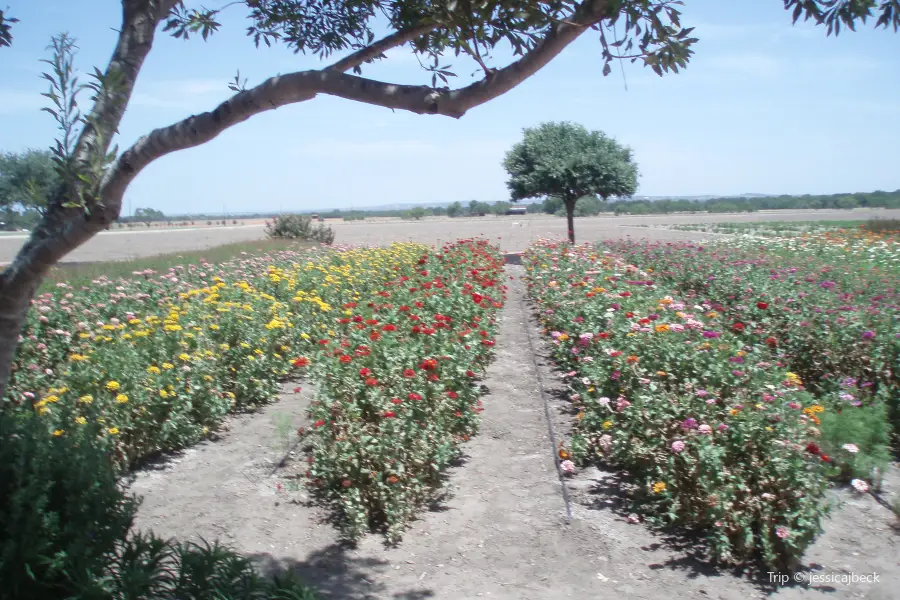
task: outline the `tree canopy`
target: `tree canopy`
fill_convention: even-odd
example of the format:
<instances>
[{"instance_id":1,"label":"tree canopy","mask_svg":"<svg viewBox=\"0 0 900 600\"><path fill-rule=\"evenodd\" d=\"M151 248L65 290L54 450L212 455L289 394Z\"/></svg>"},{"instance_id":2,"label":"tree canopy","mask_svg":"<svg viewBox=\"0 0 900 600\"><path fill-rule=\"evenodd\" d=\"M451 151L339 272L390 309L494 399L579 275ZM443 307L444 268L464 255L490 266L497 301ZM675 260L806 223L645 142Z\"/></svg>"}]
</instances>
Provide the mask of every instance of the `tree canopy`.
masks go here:
<instances>
[{"instance_id":1,"label":"tree canopy","mask_svg":"<svg viewBox=\"0 0 900 600\"><path fill-rule=\"evenodd\" d=\"M45 209L48 200L54 193L60 182L50 151L32 149L17 153L11 152L0 154L0 210L4 211L7 225L31 226Z\"/></svg>"},{"instance_id":2,"label":"tree canopy","mask_svg":"<svg viewBox=\"0 0 900 600\"><path fill-rule=\"evenodd\" d=\"M507 185L514 201L529 198L551 196L560 198L565 206L568 220L569 241L574 243L574 215L577 199L587 196L599 196L603 198L632 196L637 189L638 167L632 156L631 150L599 131L590 131L580 125L567 122L548 122L534 128L525 128L522 142L517 143L506 155L503 165L509 175Z\"/></svg>"}]
</instances>

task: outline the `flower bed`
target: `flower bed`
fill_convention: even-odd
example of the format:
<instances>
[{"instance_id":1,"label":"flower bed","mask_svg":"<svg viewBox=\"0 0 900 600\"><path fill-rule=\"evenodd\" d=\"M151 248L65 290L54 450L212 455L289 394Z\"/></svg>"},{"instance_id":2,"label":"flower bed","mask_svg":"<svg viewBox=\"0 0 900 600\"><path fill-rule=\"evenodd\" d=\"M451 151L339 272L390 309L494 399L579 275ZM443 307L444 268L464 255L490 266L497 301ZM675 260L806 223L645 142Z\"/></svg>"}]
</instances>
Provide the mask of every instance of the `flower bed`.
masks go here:
<instances>
[{"instance_id":1,"label":"flower bed","mask_svg":"<svg viewBox=\"0 0 900 600\"><path fill-rule=\"evenodd\" d=\"M770 567L791 568L819 530L826 507L823 499L828 475L836 472L835 464L851 464L859 448L846 441L836 448L827 447L818 426L824 415L823 400L804 389L802 378L788 368L775 344L749 343L743 332L725 323L711 305L679 297L665 281L658 281L587 246L575 247L543 241L531 246L525 258L528 288L560 365L566 372L572 400L580 409L570 451L577 460L600 459L627 470L636 484L631 491L635 507L654 523L684 525L704 531L714 560L742 561L759 555ZM767 310L761 299L757 311Z\"/></svg>"},{"instance_id":2,"label":"flower bed","mask_svg":"<svg viewBox=\"0 0 900 600\"><path fill-rule=\"evenodd\" d=\"M386 249L284 252L217 265L202 264L173 269L163 275L143 270L127 281L95 280L90 288L74 289L64 284L37 299L23 335L5 404L7 409L37 411L53 435L61 436L90 422L101 422L103 434L99 440L122 466L131 465L152 454L193 444L213 431L228 412L254 406L276 398L279 382L293 373L309 374L320 394L311 410L313 453L312 483L336 501L350 524L347 532L357 537L368 525L385 524L395 538L442 468L455 456L457 443L474 432L479 408L475 387L469 382L492 355L495 311L502 306L505 288L497 281L503 265L497 250L483 241L465 240L434 250L416 244L396 244Z\"/></svg>"},{"instance_id":3,"label":"flower bed","mask_svg":"<svg viewBox=\"0 0 900 600\"><path fill-rule=\"evenodd\" d=\"M704 302L720 314L721 326L730 329L746 344L771 346L783 362L803 379L807 388L820 397L839 399L832 408L877 404L887 405L895 433L900 432L900 295L900 245L895 237L872 234L841 235L831 232L820 236L767 242L763 245L745 239L701 245L686 243L664 244L637 244L629 242L609 242L602 247L623 261L639 264L653 271L653 275L692 302Z\"/></svg>"}]
</instances>

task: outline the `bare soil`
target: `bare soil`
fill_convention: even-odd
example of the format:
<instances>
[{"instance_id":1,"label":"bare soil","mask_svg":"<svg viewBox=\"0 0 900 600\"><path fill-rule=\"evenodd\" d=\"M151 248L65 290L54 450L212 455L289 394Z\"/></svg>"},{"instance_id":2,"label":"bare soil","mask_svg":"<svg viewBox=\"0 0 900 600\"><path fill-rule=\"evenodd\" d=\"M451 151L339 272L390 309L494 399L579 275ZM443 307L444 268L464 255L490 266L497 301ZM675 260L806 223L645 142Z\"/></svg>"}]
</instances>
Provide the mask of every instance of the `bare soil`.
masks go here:
<instances>
[{"instance_id":1,"label":"bare soil","mask_svg":"<svg viewBox=\"0 0 900 600\"><path fill-rule=\"evenodd\" d=\"M544 215L488 216L481 218L426 218L420 221L392 219L368 219L364 221L329 221L336 234L335 243L384 245L396 241L413 241L431 245L457 239L477 236L486 237L506 251L522 251L533 241L542 237L565 238L567 228L565 219ZM247 220L236 225L214 226L198 225L185 228L160 228L115 230L101 233L65 257L65 262L96 262L106 260L122 260L202 249L224 244L262 239L265 235L264 223ZM743 222L866 219L873 218L900 218L900 210L814 210L780 211L734 214L682 214L639 216L601 216L576 219L576 233L579 242L592 242L604 239L627 237L672 240L701 240L715 238L718 234L652 229L642 226L653 225ZM0 264L9 262L28 237L24 234L0 236Z\"/></svg>"},{"instance_id":2,"label":"bare soil","mask_svg":"<svg viewBox=\"0 0 900 600\"><path fill-rule=\"evenodd\" d=\"M254 558L266 571L296 570L326 598L347 599L497 598L501 599L688 598L742 599L769 596L781 599L810 598L885 600L900 597L900 557L892 513L873 498L836 490L834 498L844 503L825 525L826 531L805 556L806 564L820 574L878 573L880 583L774 585L767 574L714 568L697 557L703 545L683 533L652 532L643 524L627 524L615 474L589 468L568 479L558 477L554 439L564 439L571 426L572 413L525 303L521 266L509 266L510 299L502 313L496 360L488 371L481 433L463 447L464 457L448 474L446 493L420 514L398 547L387 547L380 536L368 535L355 548L341 544L327 513L290 485L303 460L302 449L295 448L282 468L277 465L290 449L291 431L305 422L304 410L315 391L308 385L295 394L295 383L285 384L281 400L256 413L234 417L219 441L206 442L136 473L130 489L144 498L137 526L181 539L218 538ZM889 474L884 497L890 502L900 491L900 478L895 468Z\"/></svg>"}]
</instances>

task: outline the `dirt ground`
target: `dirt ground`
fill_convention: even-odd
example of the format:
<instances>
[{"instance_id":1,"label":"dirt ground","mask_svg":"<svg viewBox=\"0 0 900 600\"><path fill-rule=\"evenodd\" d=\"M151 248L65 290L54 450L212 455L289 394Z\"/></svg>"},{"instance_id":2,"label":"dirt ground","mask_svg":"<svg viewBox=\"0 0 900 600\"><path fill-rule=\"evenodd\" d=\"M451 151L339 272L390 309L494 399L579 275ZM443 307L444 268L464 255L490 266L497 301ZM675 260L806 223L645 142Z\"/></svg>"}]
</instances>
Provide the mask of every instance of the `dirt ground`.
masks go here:
<instances>
[{"instance_id":1,"label":"dirt ground","mask_svg":"<svg viewBox=\"0 0 900 600\"><path fill-rule=\"evenodd\" d=\"M384 245L394 241L415 241L431 245L466 237L484 236L499 244L504 251L522 251L534 240L541 237L562 237L566 235L566 219L542 215L529 215L454 219L437 217L414 221L386 219L346 222L341 221L329 222L336 234L335 243ZM160 254L203 249L234 242L252 241L264 237L264 224L257 222L239 223L239 225L205 227L116 230L102 233L64 258L64 262L91 262L107 260L123 260ZM849 211L822 210L818 211L779 211L738 214L698 215L685 214L627 217L602 216L577 219L575 227L579 242L624 237L682 240L687 239L711 239L715 234L648 229L640 226L681 223L698 223L803 220L838 220L878 218L900 218L900 210L857 210ZM22 234L0 236L0 265L9 262L27 237Z\"/></svg>"},{"instance_id":2,"label":"dirt ground","mask_svg":"<svg viewBox=\"0 0 900 600\"><path fill-rule=\"evenodd\" d=\"M825 525L826 531L806 555L805 564L818 575L878 573L879 583L774 584L768 574L714 569L695 556L701 545L684 535L653 533L644 524L629 524L620 508L622 501L614 474L590 469L562 481L556 472L554 439L564 439L572 422L562 387L548 360L525 300L521 266L508 266L510 298L502 313L496 359L487 372L482 431L464 446L464 459L449 472L447 494L422 513L397 548L385 548L379 535L366 536L356 548L341 545L327 514L290 486L304 458L299 447L280 469L276 464L288 453L292 430L304 423L304 409L315 391L301 382L286 384L280 401L255 414L235 417L219 441L204 443L137 473L131 487L144 498L138 525L175 538L220 538L252 557L268 572L294 568L327 599L445 599L494 598L507 600L624 598L633 599L707 598L737 600L770 596L779 600L864 598L875 600L897 598L900 567L894 516L871 496L855 496L840 490L833 496L843 504ZM890 472L884 497L889 501L900 491L897 469Z\"/></svg>"}]
</instances>

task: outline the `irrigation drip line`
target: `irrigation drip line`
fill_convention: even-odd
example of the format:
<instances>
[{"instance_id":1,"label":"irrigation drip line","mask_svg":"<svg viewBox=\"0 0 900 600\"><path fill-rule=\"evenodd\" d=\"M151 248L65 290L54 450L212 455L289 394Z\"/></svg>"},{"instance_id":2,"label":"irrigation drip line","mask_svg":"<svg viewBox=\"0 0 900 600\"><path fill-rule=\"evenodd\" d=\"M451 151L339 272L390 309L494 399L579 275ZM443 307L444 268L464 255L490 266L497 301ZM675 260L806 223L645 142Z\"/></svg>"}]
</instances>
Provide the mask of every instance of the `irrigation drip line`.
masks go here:
<instances>
[{"instance_id":1,"label":"irrigation drip line","mask_svg":"<svg viewBox=\"0 0 900 600\"><path fill-rule=\"evenodd\" d=\"M543 382L537 358L535 346L527 322L524 325L529 344L530 352L539 387L539 393L542 398L555 465L561 486L563 498L566 510L566 523L570 524L573 518L569 494L564 475L561 467L559 455L557 450L558 446L555 429L553 423L550 410L550 405ZM527 320L529 314L525 302L525 294L521 295L520 302Z\"/></svg>"}]
</instances>

